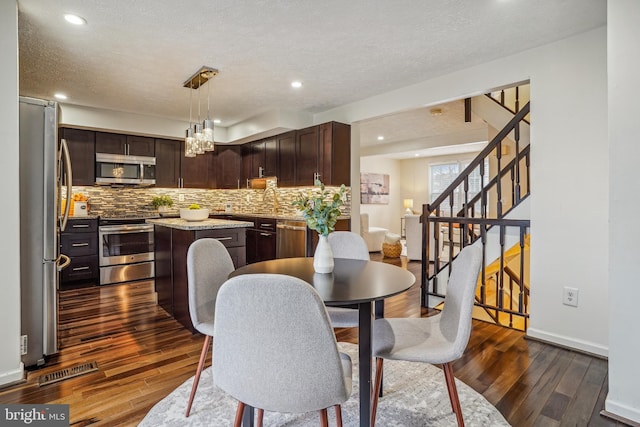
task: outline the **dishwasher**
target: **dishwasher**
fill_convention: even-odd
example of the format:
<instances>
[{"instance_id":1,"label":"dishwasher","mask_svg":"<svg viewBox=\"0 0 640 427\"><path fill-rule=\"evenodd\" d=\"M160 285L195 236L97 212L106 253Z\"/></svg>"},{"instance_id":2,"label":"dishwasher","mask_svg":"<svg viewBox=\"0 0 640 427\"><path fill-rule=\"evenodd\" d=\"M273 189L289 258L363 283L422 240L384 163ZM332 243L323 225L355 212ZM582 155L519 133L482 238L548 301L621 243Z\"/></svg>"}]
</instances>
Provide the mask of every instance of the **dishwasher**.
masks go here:
<instances>
[{"instance_id":1,"label":"dishwasher","mask_svg":"<svg viewBox=\"0 0 640 427\"><path fill-rule=\"evenodd\" d=\"M278 220L276 225L277 231L276 236L276 257L279 258L306 257L306 243L307 227L305 221L293 220Z\"/></svg>"}]
</instances>

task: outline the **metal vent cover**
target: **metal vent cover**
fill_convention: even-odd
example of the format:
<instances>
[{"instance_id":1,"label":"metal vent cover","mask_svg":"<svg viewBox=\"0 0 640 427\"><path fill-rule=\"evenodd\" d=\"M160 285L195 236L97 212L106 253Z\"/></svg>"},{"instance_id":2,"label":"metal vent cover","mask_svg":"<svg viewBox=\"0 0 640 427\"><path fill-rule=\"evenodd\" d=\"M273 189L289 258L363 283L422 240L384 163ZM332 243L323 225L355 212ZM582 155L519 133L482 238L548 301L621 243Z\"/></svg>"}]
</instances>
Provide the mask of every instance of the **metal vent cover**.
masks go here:
<instances>
[{"instance_id":1,"label":"metal vent cover","mask_svg":"<svg viewBox=\"0 0 640 427\"><path fill-rule=\"evenodd\" d=\"M82 375L88 373L93 372L98 370L98 365L96 361L92 361L49 373L41 376L38 379L38 386L42 386Z\"/></svg>"}]
</instances>

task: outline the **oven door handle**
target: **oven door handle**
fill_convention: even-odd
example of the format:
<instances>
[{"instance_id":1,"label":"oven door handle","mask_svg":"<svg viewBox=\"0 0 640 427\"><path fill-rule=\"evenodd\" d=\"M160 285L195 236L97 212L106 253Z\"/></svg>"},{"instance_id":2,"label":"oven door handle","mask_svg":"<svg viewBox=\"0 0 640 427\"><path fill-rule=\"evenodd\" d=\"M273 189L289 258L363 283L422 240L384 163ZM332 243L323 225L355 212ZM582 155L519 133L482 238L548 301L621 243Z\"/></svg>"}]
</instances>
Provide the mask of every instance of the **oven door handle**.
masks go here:
<instances>
[{"instance_id":1,"label":"oven door handle","mask_svg":"<svg viewBox=\"0 0 640 427\"><path fill-rule=\"evenodd\" d=\"M101 234L122 234L129 233L146 232L150 232L154 231L154 226L147 224L141 224L139 225L122 225L104 226L100 226L99 230Z\"/></svg>"}]
</instances>

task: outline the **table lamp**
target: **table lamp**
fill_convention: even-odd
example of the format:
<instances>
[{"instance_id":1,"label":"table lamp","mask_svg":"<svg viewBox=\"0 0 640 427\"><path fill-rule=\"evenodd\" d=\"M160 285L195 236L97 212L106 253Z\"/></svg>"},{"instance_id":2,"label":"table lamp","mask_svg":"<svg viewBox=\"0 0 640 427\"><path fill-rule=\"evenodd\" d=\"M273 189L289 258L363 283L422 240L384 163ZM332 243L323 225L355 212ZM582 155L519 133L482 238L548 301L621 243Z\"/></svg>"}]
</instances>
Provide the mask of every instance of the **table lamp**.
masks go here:
<instances>
[{"instance_id":1,"label":"table lamp","mask_svg":"<svg viewBox=\"0 0 640 427\"><path fill-rule=\"evenodd\" d=\"M409 215L413 214L412 207L413 209L413 199L404 199L403 203L404 207L406 210L406 214L410 214Z\"/></svg>"}]
</instances>

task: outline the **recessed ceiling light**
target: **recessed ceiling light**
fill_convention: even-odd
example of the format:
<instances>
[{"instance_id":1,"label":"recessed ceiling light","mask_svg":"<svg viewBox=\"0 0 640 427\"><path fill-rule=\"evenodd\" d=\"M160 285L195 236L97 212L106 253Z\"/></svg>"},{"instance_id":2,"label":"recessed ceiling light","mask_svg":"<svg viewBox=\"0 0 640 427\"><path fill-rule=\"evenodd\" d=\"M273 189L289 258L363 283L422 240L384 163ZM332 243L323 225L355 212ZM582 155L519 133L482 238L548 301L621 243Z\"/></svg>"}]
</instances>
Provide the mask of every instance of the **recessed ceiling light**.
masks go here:
<instances>
[{"instance_id":1,"label":"recessed ceiling light","mask_svg":"<svg viewBox=\"0 0 640 427\"><path fill-rule=\"evenodd\" d=\"M299 81L294 81L291 83L291 87L294 88L300 88L302 87L302 83Z\"/></svg>"},{"instance_id":2,"label":"recessed ceiling light","mask_svg":"<svg viewBox=\"0 0 640 427\"><path fill-rule=\"evenodd\" d=\"M54 93L54 97L59 100L66 100L67 98L68 97L64 94L60 93L56 93L55 95Z\"/></svg>"},{"instance_id":3,"label":"recessed ceiling light","mask_svg":"<svg viewBox=\"0 0 640 427\"><path fill-rule=\"evenodd\" d=\"M221 122L221 120L219 119L215 119L213 120L214 124L220 124Z\"/></svg>"},{"instance_id":4,"label":"recessed ceiling light","mask_svg":"<svg viewBox=\"0 0 640 427\"><path fill-rule=\"evenodd\" d=\"M77 25L86 25L87 23L86 19L74 14L65 14L64 17L66 21L72 24Z\"/></svg>"},{"instance_id":5,"label":"recessed ceiling light","mask_svg":"<svg viewBox=\"0 0 640 427\"><path fill-rule=\"evenodd\" d=\"M380 141L384 140L384 136L381 135L377 137L377 140Z\"/></svg>"},{"instance_id":6,"label":"recessed ceiling light","mask_svg":"<svg viewBox=\"0 0 640 427\"><path fill-rule=\"evenodd\" d=\"M420 155L421 154L418 153L414 154L414 157L419 157Z\"/></svg>"}]
</instances>

